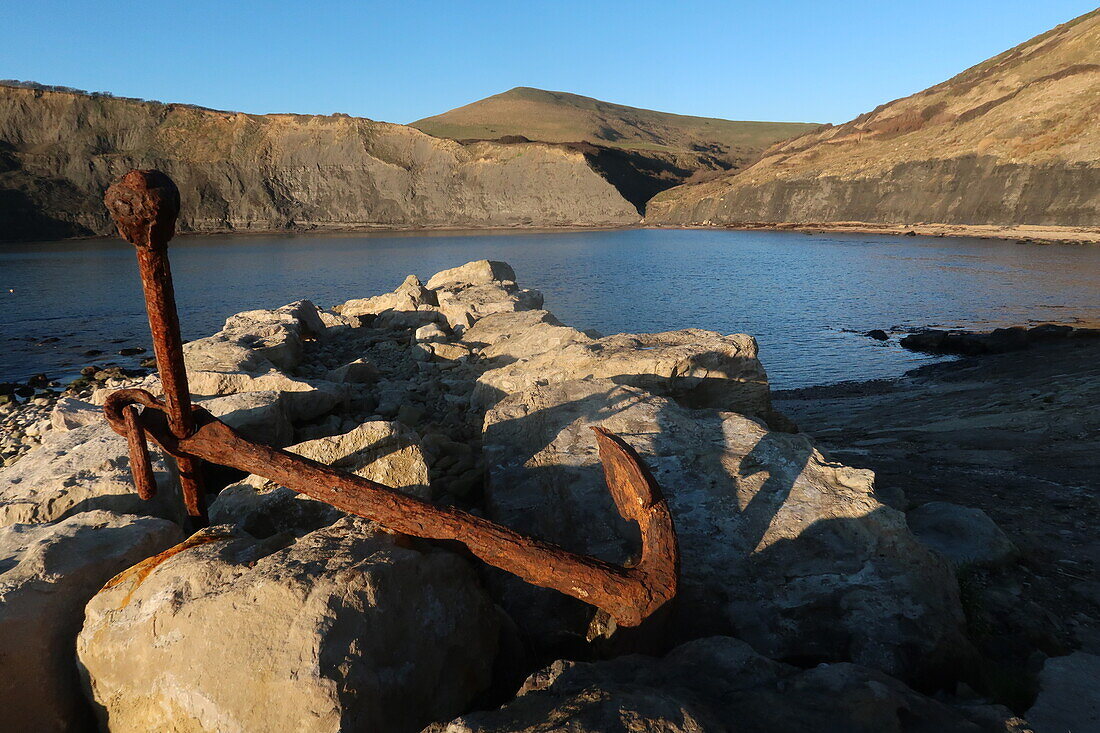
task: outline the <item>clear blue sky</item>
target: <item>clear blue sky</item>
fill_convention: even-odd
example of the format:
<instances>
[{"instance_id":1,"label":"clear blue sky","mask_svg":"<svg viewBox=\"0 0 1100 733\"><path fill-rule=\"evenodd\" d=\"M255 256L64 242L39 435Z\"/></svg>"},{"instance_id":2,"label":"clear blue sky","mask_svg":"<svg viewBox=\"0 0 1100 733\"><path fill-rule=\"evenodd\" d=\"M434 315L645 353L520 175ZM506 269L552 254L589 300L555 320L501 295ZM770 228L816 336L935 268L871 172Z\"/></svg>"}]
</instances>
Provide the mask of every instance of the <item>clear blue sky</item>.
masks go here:
<instances>
[{"instance_id":1,"label":"clear blue sky","mask_svg":"<svg viewBox=\"0 0 1100 733\"><path fill-rule=\"evenodd\" d=\"M569 91L638 107L734 119L843 122L886 101L915 92L1095 7L1090 2L1066 0L895 0L736 2L671 0L616 2L585 1L431 2L425 0L280 2L184 0L173 2L7 0L0 11L4 38L0 46L0 76L246 112L344 113L406 123L519 85Z\"/></svg>"}]
</instances>

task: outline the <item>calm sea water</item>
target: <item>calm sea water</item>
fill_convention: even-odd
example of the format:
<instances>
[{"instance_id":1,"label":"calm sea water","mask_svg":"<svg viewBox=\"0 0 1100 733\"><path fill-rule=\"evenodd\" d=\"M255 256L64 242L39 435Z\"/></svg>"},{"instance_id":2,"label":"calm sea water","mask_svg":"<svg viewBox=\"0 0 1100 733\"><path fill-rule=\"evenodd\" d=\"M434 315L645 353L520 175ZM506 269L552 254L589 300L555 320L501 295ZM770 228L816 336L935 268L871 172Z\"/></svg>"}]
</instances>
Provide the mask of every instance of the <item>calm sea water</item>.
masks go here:
<instances>
[{"instance_id":1,"label":"calm sea water","mask_svg":"<svg viewBox=\"0 0 1100 733\"><path fill-rule=\"evenodd\" d=\"M424 279L441 269L484 258L508 261L522 284L543 291L547 308L568 324L607 333L659 331L690 327L755 334L773 386L783 388L896 376L930 359L861 336L866 330L945 326L988 327L1032 321L1100 318L1100 247L1066 245L1036 246L994 240L757 232L640 229L594 232L397 233L179 237L170 249L185 339L213 333L232 313L307 298L322 306L392 290L410 272ZM87 363L131 363L135 360L111 355L126 346L150 346L133 249L119 240L89 240L0 246L0 381L21 380L42 371L54 378L69 378ZM103 349L105 356L83 357L88 349Z\"/></svg>"}]
</instances>

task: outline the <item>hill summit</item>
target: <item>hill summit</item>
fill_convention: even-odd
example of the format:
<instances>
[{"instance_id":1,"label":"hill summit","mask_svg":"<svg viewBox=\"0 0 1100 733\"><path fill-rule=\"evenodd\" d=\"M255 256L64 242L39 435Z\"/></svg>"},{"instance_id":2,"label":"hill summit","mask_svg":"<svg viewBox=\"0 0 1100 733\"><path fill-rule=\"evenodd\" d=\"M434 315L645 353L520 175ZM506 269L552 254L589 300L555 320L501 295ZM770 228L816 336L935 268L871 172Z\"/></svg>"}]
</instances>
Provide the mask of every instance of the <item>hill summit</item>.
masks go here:
<instances>
[{"instance_id":1,"label":"hill summit","mask_svg":"<svg viewBox=\"0 0 1100 733\"><path fill-rule=\"evenodd\" d=\"M819 126L811 123L738 121L681 115L615 104L576 94L525 87L518 87L441 114L413 122L411 126L436 136L460 139L520 136L546 142L567 142L588 141L626 149L705 153L734 162L756 154L773 143L801 134Z\"/></svg>"},{"instance_id":2,"label":"hill summit","mask_svg":"<svg viewBox=\"0 0 1100 733\"><path fill-rule=\"evenodd\" d=\"M815 123L739 121L674 114L616 104L576 94L525 87L519 87L416 122L410 125L433 136L462 140L525 140L598 147L585 150L629 199L641 207L648 198L659 191L687 180L702 180L727 171L736 170L756 160L769 145L820 127Z\"/></svg>"}]
</instances>

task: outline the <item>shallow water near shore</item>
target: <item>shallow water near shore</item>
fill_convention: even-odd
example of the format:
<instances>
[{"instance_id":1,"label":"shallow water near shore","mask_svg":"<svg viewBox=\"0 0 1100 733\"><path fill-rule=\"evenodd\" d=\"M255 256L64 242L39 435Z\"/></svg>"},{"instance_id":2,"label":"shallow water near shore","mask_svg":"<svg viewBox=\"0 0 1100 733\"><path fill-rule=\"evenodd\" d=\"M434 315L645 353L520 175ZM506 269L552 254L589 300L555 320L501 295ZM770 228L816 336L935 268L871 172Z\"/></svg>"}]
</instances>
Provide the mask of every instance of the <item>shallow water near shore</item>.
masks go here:
<instances>
[{"instance_id":1,"label":"shallow water near shore","mask_svg":"<svg viewBox=\"0 0 1100 733\"><path fill-rule=\"evenodd\" d=\"M425 279L439 270L481 258L503 260L514 266L521 285L543 291L547 308L568 325L606 333L659 331L691 327L754 334L773 387L792 388L845 381L894 377L934 359L900 349L896 336L884 344L861 335L870 329L903 330L928 326L983 328L1048 321L1100 320L1100 247L1073 245L1036 246L996 240L844 234L807 235L798 232L632 229L607 231L529 232L525 231L183 236L173 241L170 251L184 339L213 334L232 313L308 298L323 307L392 290L411 272ZM85 240L0 245L0 381L23 380L36 373L69 380L87 363L133 365L139 357L116 356L123 347L151 345L132 247L120 240Z\"/></svg>"}]
</instances>

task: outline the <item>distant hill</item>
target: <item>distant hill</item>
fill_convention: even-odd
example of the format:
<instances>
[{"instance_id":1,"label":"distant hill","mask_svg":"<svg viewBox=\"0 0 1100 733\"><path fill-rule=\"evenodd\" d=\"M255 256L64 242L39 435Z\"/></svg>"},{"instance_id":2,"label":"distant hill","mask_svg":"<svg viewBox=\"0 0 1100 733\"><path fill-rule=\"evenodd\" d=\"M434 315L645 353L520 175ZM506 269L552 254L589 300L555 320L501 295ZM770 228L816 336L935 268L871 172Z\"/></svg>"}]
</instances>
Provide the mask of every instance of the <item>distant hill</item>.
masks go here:
<instances>
[{"instance_id":1,"label":"distant hill","mask_svg":"<svg viewBox=\"0 0 1100 733\"><path fill-rule=\"evenodd\" d=\"M0 240L48 239L113 233L102 199L107 185L131 168L160 168L172 176L182 191L181 231L217 231L394 227L597 226L637 223L637 208L625 199L582 151L543 143L510 145L488 142L465 145L432 137L410 127L339 115L255 115L131 99L31 83L0 81Z\"/></svg>"},{"instance_id":2,"label":"distant hill","mask_svg":"<svg viewBox=\"0 0 1100 733\"><path fill-rule=\"evenodd\" d=\"M1100 13L1099 9L1057 27L925 91L883 105L840 126L830 126L772 146L752 167L701 184L679 186L657 195L646 207L646 220L655 223L701 224L858 222L1100 226Z\"/></svg>"},{"instance_id":3,"label":"distant hill","mask_svg":"<svg viewBox=\"0 0 1100 733\"><path fill-rule=\"evenodd\" d=\"M799 135L819 126L811 123L734 121L722 119L688 116L629 107L575 94L518 87L444 113L412 122L411 126L435 136L457 139L495 139L504 136L521 136L547 142L573 142L584 141L632 150L653 150L710 154L734 162L756 154L775 142Z\"/></svg>"},{"instance_id":4,"label":"distant hill","mask_svg":"<svg viewBox=\"0 0 1100 733\"><path fill-rule=\"evenodd\" d=\"M681 182L739 168L755 160L769 145L820 127L812 123L735 121L673 114L620 105L570 93L519 87L444 113L412 122L411 126L434 136L459 140L525 139L568 144L584 143L625 153L625 155L604 155L612 165L631 167L635 176L649 177L650 185L626 196L640 205L655 192Z\"/></svg>"}]
</instances>

